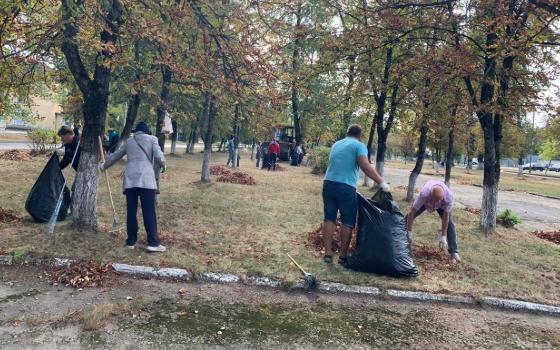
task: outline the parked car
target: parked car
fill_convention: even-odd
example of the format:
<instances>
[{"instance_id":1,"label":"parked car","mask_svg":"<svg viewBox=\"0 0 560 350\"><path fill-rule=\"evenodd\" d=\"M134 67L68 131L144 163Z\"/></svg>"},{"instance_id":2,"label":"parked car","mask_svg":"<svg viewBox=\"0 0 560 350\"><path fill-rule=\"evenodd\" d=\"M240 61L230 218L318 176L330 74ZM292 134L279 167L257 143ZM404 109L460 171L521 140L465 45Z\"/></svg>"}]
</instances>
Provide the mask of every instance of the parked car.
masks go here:
<instances>
[{"instance_id":1,"label":"parked car","mask_svg":"<svg viewBox=\"0 0 560 350\"><path fill-rule=\"evenodd\" d=\"M560 163L555 163L551 164L548 168L548 171L560 172Z\"/></svg>"},{"instance_id":2,"label":"parked car","mask_svg":"<svg viewBox=\"0 0 560 350\"><path fill-rule=\"evenodd\" d=\"M543 171L546 169L546 165L542 163L534 162L536 163L528 163L524 164L522 169L524 170L539 171Z\"/></svg>"}]
</instances>

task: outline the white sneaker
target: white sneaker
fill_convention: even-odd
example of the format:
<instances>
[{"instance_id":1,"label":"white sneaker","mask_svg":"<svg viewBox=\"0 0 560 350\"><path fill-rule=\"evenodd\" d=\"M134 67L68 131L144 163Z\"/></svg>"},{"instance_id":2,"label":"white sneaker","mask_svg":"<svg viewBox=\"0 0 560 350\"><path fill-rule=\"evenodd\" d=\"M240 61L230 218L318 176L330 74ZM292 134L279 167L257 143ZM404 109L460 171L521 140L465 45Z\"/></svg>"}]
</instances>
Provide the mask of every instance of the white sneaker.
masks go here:
<instances>
[{"instance_id":1,"label":"white sneaker","mask_svg":"<svg viewBox=\"0 0 560 350\"><path fill-rule=\"evenodd\" d=\"M147 246L146 250L149 252L164 252L166 251L166 247L162 245L158 245L160 246Z\"/></svg>"},{"instance_id":2,"label":"white sneaker","mask_svg":"<svg viewBox=\"0 0 560 350\"><path fill-rule=\"evenodd\" d=\"M134 250L135 248L135 246L133 245L126 245L125 243L125 248L129 249L130 250Z\"/></svg>"},{"instance_id":3,"label":"white sneaker","mask_svg":"<svg viewBox=\"0 0 560 350\"><path fill-rule=\"evenodd\" d=\"M456 262L461 262L461 259L458 253L452 253L451 255L452 259Z\"/></svg>"}]
</instances>

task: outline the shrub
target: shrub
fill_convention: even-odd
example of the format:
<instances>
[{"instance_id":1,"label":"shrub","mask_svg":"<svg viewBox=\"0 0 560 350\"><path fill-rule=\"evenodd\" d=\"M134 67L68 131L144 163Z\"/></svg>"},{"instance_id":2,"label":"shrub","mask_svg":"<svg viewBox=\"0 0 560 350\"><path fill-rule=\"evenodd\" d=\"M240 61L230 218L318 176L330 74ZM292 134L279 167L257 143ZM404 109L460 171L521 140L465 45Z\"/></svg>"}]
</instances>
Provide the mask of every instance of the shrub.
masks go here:
<instances>
[{"instance_id":1,"label":"shrub","mask_svg":"<svg viewBox=\"0 0 560 350\"><path fill-rule=\"evenodd\" d=\"M515 214L512 210L508 209L506 209L501 213L499 214L497 218L497 222L503 226L509 228L511 228L518 224L522 223L522 221L517 214Z\"/></svg>"},{"instance_id":2,"label":"shrub","mask_svg":"<svg viewBox=\"0 0 560 350\"><path fill-rule=\"evenodd\" d=\"M330 148L326 147L322 147L314 149L310 152L309 159L309 164L311 165L313 174L320 175L325 173L327 169L328 163L329 158Z\"/></svg>"},{"instance_id":3,"label":"shrub","mask_svg":"<svg viewBox=\"0 0 560 350\"><path fill-rule=\"evenodd\" d=\"M35 129L28 132L27 134L32 143L31 148L31 154L42 154L46 153L56 147L57 137L56 132L54 131L43 129Z\"/></svg>"}]
</instances>

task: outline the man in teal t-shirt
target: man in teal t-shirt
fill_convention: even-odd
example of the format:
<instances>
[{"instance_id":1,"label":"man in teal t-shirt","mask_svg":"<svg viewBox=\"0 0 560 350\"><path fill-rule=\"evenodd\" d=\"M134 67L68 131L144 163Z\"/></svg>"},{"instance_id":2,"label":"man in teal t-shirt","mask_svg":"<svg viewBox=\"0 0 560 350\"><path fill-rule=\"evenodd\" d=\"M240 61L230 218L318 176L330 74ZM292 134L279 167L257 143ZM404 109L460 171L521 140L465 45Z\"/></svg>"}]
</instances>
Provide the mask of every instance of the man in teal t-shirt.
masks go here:
<instances>
[{"instance_id":1,"label":"man in teal t-shirt","mask_svg":"<svg viewBox=\"0 0 560 350\"><path fill-rule=\"evenodd\" d=\"M323 233L325 249L324 262L332 263L332 237L335 228L338 211L340 215L342 224L340 230L341 245L339 263L345 264L352 231L356 221L357 205L356 186L359 179L359 168L379 185L380 189L389 192L389 185L385 183L383 179L369 162L367 149L360 141L362 130L359 125L351 125L347 132L347 137L337 142L332 146L329 157L329 161L323 185L324 217Z\"/></svg>"}]
</instances>

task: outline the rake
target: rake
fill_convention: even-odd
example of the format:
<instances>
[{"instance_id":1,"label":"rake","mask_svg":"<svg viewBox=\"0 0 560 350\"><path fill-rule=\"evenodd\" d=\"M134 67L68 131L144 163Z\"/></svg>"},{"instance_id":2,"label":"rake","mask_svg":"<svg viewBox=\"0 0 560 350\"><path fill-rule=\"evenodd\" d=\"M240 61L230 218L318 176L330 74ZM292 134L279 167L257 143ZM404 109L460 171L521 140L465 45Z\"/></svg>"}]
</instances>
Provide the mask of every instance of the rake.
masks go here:
<instances>
[{"instance_id":1,"label":"rake","mask_svg":"<svg viewBox=\"0 0 560 350\"><path fill-rule=\"evenodd\" d=\"M64 196L64 191L66 187L67 180L65 176L64 182L62 187L54 210L51 216L47 225L47 235L53 237L56 224L61 209ZM79 139L70 164L73 164L80 146L80 139ZM72 198L74 197L74 193L72 193Z\"/></svg>"},{"instance_id":2,"label":"rake","mask_svg":"<svg viewBox=\"0 0 560 350\"><path fill-rule=\"evenodd\" d=\"M316 289L318 285L318 281L315 275L312 274L307 272L287 253L287 255L289 258L297 267L302 273L304 277L304 289L308 290L312 290Z\"/></svg>"},{"instance_id":3,"label":"rake","mask_svg":"<svg viewBox=\"0 0 560 350\"><path fill-rule=\"evenodd\" d=\"M105 176L106 183L110 199L110 201L112 209L113 217L112 228L109 232L111 233L118 232L123 228L119 225L113 198L109 180L108 174L106 170L103 171L103 172ZM98 139L99 141L99 145L100 149L101 159L103 163L105 162L105 158L104 151L102 145L102 141L100 135Z\"/></svg>"}]
</instances>

